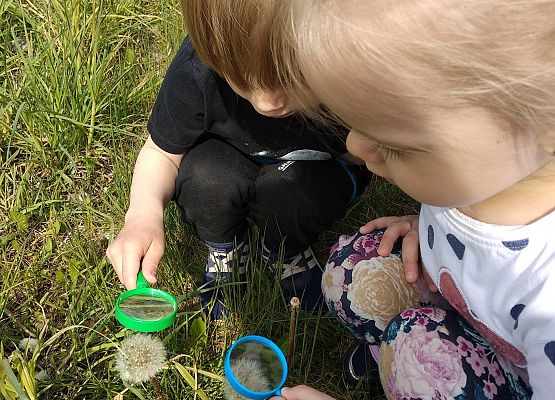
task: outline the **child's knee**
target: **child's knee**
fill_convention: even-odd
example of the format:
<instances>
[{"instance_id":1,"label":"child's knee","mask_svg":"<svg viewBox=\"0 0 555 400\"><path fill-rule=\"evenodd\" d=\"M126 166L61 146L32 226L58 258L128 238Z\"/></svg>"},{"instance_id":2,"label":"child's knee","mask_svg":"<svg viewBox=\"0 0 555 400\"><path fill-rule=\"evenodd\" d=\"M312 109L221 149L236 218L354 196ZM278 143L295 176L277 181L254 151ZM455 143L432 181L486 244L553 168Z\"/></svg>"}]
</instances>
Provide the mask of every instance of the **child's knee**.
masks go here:
<instances>
[{"instance_id":1,"label":"child's knee","mask_svg":"<svg viewBox=\"0 0 555 400\"><path fill-rule=\"evenodd\" d=\"M240 176L236 170L230 169L220 169L210 163L201 163L193 164L181 165L178 177L176 181L175 198L179 206L187 211L187 215L212 213L216 215L224 214L241 212L248 204L248 194L252 183L248 177ZM202 218L202 214L195 218Z\"/></svg>"},{"instance_id":2,"label":"child's knee","mask_svg":"<svg viewBox=\"0 0 555 400\"><path fill-rule=\"evenodd\" d=\"M249 202L248 195L252 188L253 182L259 170L255 164L247 159L226 143L216 140L208 140L191 149L184 157L181 163L176 181L175 194L179 205L185 208L190 205L203 208L218 209L231 207L232 203L236 204Z\"/></svg>"},{"instance_id":3,"label":"child's knee","mask_svg":"<svg viewBox=\"0 0 555 400\"><path fill-rule=\"evenodd\" d=\"M332 223L343 216L347 208L349 200L352 194L352 185L342 167L335 161L321 161L317 162L299 161L289 161L262 170L256 181L255 186L258 200L267 204L274 204L274 209L282 209L284 204L288 204L305 219L309 220L325 229Z\"/></svg>"},{"instance_id":4,"label":"child's knee","mask_svg":"<svg viewBox=\"0 0 555 400\"><path fill-rule=\"evenodd\" d=\"M347 320L372 321L372 329L382 332L391 319L404 309L418 304L419 296L414 287L404 279L402 260L397 253L387 257L382 257L377 254L377 250L382 232L374 232L364 235L357 233L351 236L342 236L339 241L332 249L322 280L322 289L328 306L341 317Z\"/></svg>"}]
</instances>

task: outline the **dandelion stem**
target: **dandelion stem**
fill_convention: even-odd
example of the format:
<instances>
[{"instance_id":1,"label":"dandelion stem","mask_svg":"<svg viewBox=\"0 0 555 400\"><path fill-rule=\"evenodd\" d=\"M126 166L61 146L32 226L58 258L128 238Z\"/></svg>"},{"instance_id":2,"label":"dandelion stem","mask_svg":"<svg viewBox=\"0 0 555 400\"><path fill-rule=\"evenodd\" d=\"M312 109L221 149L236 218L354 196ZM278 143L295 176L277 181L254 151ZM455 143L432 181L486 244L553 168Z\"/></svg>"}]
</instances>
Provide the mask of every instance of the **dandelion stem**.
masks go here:
<instances>
[{"instance_id":1,"label":"dandelion stem","mask_svg":"<svg viewBox=\"0 0 555 400\"><path fill-rule=\"evenodd\" d=\"M152 377L151 379L151 383L155 390L157 394L157 400L167 400L162 392L160 385L156 377Z\"/></svg>"},{"instance_id":2,"label":"dandelion stem","mask_svg":"<svg viewBox=\"0 0 555 400\"><path fill-rule=\"evenodd\" d=\"M289 343L287 356L286 361L290 368L292 367L292 361L294 346L295 336L295 332L296 314L297 310L300 306L300 301L297 297L293 297L290 301L291 309L290 325L289 332Z\"/></svg>"}]
</instances>

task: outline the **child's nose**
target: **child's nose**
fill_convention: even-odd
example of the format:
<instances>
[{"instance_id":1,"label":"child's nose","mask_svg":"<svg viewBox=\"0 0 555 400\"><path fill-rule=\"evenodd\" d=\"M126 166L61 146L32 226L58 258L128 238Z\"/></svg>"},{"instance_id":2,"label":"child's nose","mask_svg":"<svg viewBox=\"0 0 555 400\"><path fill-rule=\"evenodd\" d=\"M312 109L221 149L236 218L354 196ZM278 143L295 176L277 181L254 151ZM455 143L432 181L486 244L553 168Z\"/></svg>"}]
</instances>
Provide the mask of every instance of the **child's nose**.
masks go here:
<instances>
[{"instance_id":1,"label":"child's nose","mask_svg":"<svg viewBox=\"0 0 555 400\"><path fill-rule=\"evenodd\" d=\"M253 96L253 105L261 112L269 112L274 111L280 109L285 106L286 100L285 94L279 91L275 91L273 92L268 92L258 93Z\"/></svg>"},{"instance_id":2,"label":"child's nose","mask_svg":"<svg viewBox=\"0 0 555 400\"><path fill-rule=\"evenodd\" d=\"M368 168L368 165L382 165L385 161L383 157L380 153L376 151L374 144L371 140L362 134L355 130L351 130L348 135L346 141L346 147L348 152L364 161Z\"/></svg>"}]
</instances>

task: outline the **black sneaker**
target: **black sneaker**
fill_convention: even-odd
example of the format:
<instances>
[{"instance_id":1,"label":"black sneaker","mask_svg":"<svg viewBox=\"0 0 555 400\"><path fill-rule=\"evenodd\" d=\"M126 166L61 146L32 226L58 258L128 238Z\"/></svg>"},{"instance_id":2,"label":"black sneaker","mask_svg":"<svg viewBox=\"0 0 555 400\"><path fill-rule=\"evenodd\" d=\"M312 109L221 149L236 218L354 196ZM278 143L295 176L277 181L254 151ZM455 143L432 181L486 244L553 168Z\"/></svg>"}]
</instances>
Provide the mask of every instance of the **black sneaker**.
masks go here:
<instances>
[{"instance_id":1,"label":"black sneaker","mask_svg":"<svg viewBox=\"0 0 555 400\"><path fill-rule=\"evenodd\" d=\"M350 385L354 386L358 385L361 380L365 378L379 379L378 366L371 353L367 342L356 340L348 348L343 357L343 368L345 381Z\"/></svg>"},{"instance_id":2,"label":"black sneaker","mask_svg":"<svg viewBox=\"0 0 555 400\"><path fill-rule=\"evenodd\" d=\"M203 285L204 289L200 294L200 302L202 307L211 319L216 320L220 319L225 309L223 292L220 286L230 281L235 270L240 275L245 273L245 266L249 249L249 244L242 242L236 246L232 243L214 243L206 242L208 249L208 257L203 276Z\"/></svg>"},{"instance_id":3,"label":"black sneaker","mask_svg":"<svg viewBox=\"0 0 555 400\"><path fill-rule=\"evenodd\" d=\"M309 311L314 309L323 302L321 285L322 277L322 270L311 247L309 247L298 253L281 260L278 254L272 253L264 246L262 256L266 261L270 269L275 272L275 268L281 268L281 286L284 296L287 300L294 296L299 297L301 301L301 309Z\"/></svg>"}]
</instances>

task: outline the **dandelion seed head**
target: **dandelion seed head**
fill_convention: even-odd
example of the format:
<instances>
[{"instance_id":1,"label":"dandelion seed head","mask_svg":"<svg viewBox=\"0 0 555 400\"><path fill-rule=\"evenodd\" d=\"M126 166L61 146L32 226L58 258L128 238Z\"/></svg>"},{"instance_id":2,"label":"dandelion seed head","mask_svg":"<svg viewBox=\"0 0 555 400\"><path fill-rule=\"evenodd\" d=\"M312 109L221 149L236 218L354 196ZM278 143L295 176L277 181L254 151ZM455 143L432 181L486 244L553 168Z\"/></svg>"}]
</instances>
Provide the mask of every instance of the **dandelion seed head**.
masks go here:
<instances>
[{"instance_id":1,"label":"dandelion seed head","mask_svg":"<svg viewBox=\"0 0 555 400\"><path fill-rule=\"evenodd\" d=\"M137 383L144 382L152 378L163 369L166 363L166 351L164 346L160 339L150 335L140 333L127 337L123 342L116 356L115 368L119 373L122 380L132 383Z\"/></svg>"},{"instance_id":2,"label":"dandelion seed head","mask_svg":"<svg viewBox=\"0 0 555 400\"><path fill-rule=\"evenodd\" d=\"M27 349L32 352L38 345L38 340L34 338L23 338L18 342L18 346L21 350L25 351Z\"/></svg>"},{"instance_id":3,"label":"dandelion seed head","mask_svg":"<svg viewBox=\"0 0 555 400\"><path fill-rule=\"evenodd\" d=\"M244 359L232 360L230 364L236 379L243 386L255 392L267 392L273 389L272 388L258 360ZM247 398L237 393L226 379L224 385L224 396L226 400L246 400Z\"/></svg>"}]
</instances>

